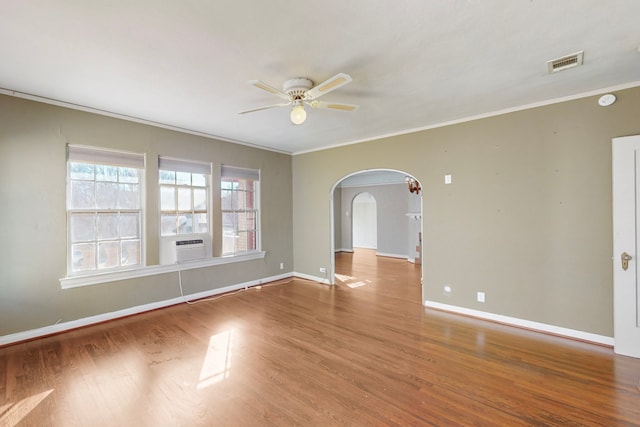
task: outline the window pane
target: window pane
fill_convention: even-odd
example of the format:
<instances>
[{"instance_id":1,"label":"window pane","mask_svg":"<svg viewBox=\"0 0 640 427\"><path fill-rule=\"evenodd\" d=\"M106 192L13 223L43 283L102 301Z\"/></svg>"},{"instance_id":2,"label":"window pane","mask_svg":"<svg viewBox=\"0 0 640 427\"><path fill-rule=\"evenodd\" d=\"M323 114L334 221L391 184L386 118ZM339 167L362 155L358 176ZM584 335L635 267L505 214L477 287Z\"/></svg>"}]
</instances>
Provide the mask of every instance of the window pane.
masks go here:
<instances>
[{"instance_id":1,"label":"window pane","mask_svg":"<svg viewBox=\"0 0 640 427\"><path fill-rule=\"evenodd\" d=\"M206 175L202 174L194 173L192 175L192 185L202 187L206 186Z\"/></svg>"},{"instance_id":2,"label":"window pane","mask_svg":"<svg viewBox=\"0 0 640 427\"><path fill-rule=\"evenodd\" d=\"M180 215L178 218L178 234L191 234L193 231L193 215L191 214L183 214L185 215Z\"/></svg>"},{"instance_id":3,"label":"window pane","mask_svg":"<svg viewBox=\"0 0 640 427\"><path fill-rule=\"evenodd\" d=\"M95 226L96 222L96 215L92 213L75 213L71 215L71 243L95 240L96 234Z\"/></svg>"},{"instance_id":4,"label":"window pane","mask_svg":"<svg viewBox=\"0 0 640 427\"><path fill-rule=\"evenodd\" d=\"M96 268L95 263L95 243L85 243L81 244L72 244L72 271L75 272L90 270L94 270Z\"/></svg>"},{"instance_id":5,"label":"window pane","mask_svg":"<svg viewBox=\"0 0 640 427\"><path fill-rule=\"evenodd\" d=\"M236 187L236 183L232 181L227 180L223 180L222 182L221 180L221 189L224 190L231 190L235 188Z\"/></svg>"},{"instance_id":6,"label":"window pane","mask_svg":"<svg viewBox=\"0 0 640 427\"><path fill-rule=\"evenodd\" d=\"M110 241L106 242L98 242L98 268L101 269L107 268L111 268L119 266L119 245L117 241Z\"/></svg>"},{"instance_id":7,"label":"window pane","mask_svg":"<svg viewBox=\"0 0 640 427\"><path fill-rule=\"evenodd\" d=\"M135 184L118 184L118 208L125 209L139 209L140 204L140 200L139 185Z\"/></svg>"},{"instance_id":8,"label":"window pane","mask_svg":"<svg viewBox=\"0 0 640 427\"><path fill-rule=\"evenodd\" d=\"M226 233L223 233L223 254L228 254L235 253L236 251L236 236L234 233L230 234Z\"/></svg>"},{"instance_id":9,"label":"window pane","mask_svg":"<svg viewBox=\"0 0 640 427\"><path fill-rule=\"evenodd\" d=\"M159 173L159 183L162 184L175 184L175 172L171 171L160 170Z\"/></svg>"},{"instance_id":10,"label":"window pane","mask_svg":"<svg viewBox=\"0 0 640 427\"><path fill-rule=\"evenodd\" d=\"M247 234L247 250L251 251L257 249L257 245L256 232L254 231L247 231L246 236Z\"/></svg>"},{"instance_id":11,"label":"window pane","mask_svg":"<svg viewBox=\"0 0 640 427\"><path fill-rule=\"evenodd\" d=\"M191 199L191 188L178 188L178 210L183 211L188 210L192 210Z\"/></svg>"},{"instance_id":12,"label":"window pane","mask_svg":"<svg viewBox=\"0 0 640 427\"><path fill-rule=\"evenodd\" d=\"M96 181L104 181L117 182L118 178L118 168L113 166L101 165L95 165L96 173Z\"/></svg>"},{"instance_id":13,"label":"window pane","mask_svg":"<svg viewBox=\"0 0 640 427\"><path fill-rule=\"evenodd\" d=\"M117 203L118 183L98 182L96 185L96 207L99 209L116 209Z\"/></svg>"},{"instance_id":14,"label":"window pane","mask_svg":"<svg viewBox=\"0 0 640 427\"><path fill-rule=\"evenodd\" d=\"M160 170L160 185L160 196L161 218L161 235L165 236L172 235L185 235L209 232L208 215L209 208L207 188L209 184L210 174L205 174L175 171Z\"/></svg>"},{"instance_id":15,"label":"window pane","mask_svg":"<svg viewBox=\"0 0 640 427\"><path fill-rule=\"evenodd\" d=\"M194 203L193 201L195 211L207 211L207 193L206 189L194 189L193 192Z\"/></svg>"},{"instance_id":16,"label":"window pane","mask_svg":"<svg viewBox=\"0 0 640 427\"><path fill-rule=\"evenodd\" d=\"M194 217L194 233L207 233L208 231L207 215L205 213L201 213L199 214L195 214Z\"/></svg>"},{"instance_id":17,"label":"window pane","mask_svg":"<svg viewBox=\"0 0 640 427\"><path fill-rule=\"evenodd\" d=\"M141 263L140 250L141 245L139 240L126 240L121 242L121 265L124 266L133 265L137 265Z\"/></svg>"},{"instance_id":18,"label":"window pane","mask_svg":"<svg viewBox=\"0 0 640 427\"><path fill-rule=\"evenodd\" d=\"M240 179L238 181L238 189L248 191L253 191L253 182L252 180Z\"/></svg>"},{"instance_id":19,"label":"window pane","mask_svg":"<svg viewBox=\"0 0 640 427\"><path fill-rule=\"evenodd\" d=\"M119 218L120 220L120 238L140 238L139 215L136 213L122 213Z\"/></svg>"},{"instance_id":20,"label":"window pane","mask_svg":"<svg viewBox=\"0 0 640 427\"><path fill-rule=\"evenodd\" d=\"M176 183L179 185L191 185L191 173L183 172L176 172Z\"/></svg>"},{"instance_id":21,"label":"window pane","mask_svg":"<svg viewBox=\"0 0 640 427\"><path fill-rule=\"evenodd\" d=\"M101 164L77 162L68 162L67 211L69 218L68 240L69 244L69 272L90 272L105 269L117 269L124 265L137 265L141 264L142 231L141 222L142 214L141 207L142 189L140 185L143 170L135 167L124 167ZM96 163L110 156L106 153L106 157L97 153Z\"/></svg>"},{"instance_id":22,"label":"window pane","mask_svg":"<svg viewBox=\"0 0 640 427\"><path fill-rule=\"evenodd\" d=\"M161 211L176 211L176 191L175 187L162 186L160 194L161 202Z\"/></svg>"},{"instance_id":23,"label":"window pane","mask_svg":"<svg viewBox=\"0 0 640 427\"><path fill-rule=\"evenodd\" d=\"M223 231L227 231L227 230L231 231L235 233L235 231L237 227L237 214L232 212L223 212L222 217Z\"/></svg>"},{"instance_id":24,"label":"window pane","mask_svg":"<svg viewBox=\"0 0 640 427\"><path fill-rule=\"evenodd\" d=\"M97 229L98 240L112 240L118 238L118 214L98 214Z\"/></svg>"},{"instance_id":25,"label":"window pane","mask_svg":"<svg viewBox=\"0 0 640 427\"><path fill-rule=\"evenodd\" d=\"M137 169L132 168L120 167L119 170L119 181L123 183L137 183L139 182L138 171Z\"/></svg>"},{"instance_id":26,"label":"window pane","mask_svg":"<svg viewBox=\"0 0 640 427\"><path fill-rule=\"evenodd\" d=\"M223 190L221 192L221 202L222 210L233 210L237 204L233 204L233 200L235 192L231 191Z\"/></svg>"},{"instance_id":27,"label":"window pane","mask_svg":"<svg viewBox=\"0 0 640 427\"><path fill-rule=\"evenodd\" d=\"M242 191L238 191L240 192L237 192L235 197L236 201L236 205L238 210L242 210L246 209L246 196L247 198L246 192Z\"/></svg>"},{"instance_id":28,"label":"window pane","mask_svg":"<svg viewBox=\"0 0 640 427\"><path fill-rule=\"evenodd\" d=\"M94 172L94 165L90 164L78 163L73 163L73 161L70 165L70 178L74 180L93 180Z\"/></svg>"},{"instance_id":29,"label":"window pane","mask_svg":"<svg viewBox=\"0 0 640 427\"><path fill-rule=\"evenodd\" d=\"M255 192L253 191L249 191L245 193L245 208L250 210L256 208L255 201Z\"/></svg>"},{"instance_id":30,"label":"window pane","mask_svg":"<svg viewBox=\"0 0 640 427\"><path fill-rule=\"evenodd\" d=\"M176 215L161 215L161 235L165 236L170 235L175 235L177 230L177 219Z\"/></svg>"},{"instance_id":31,"label":"window pane","mask_svg":"<svg viewBox=\"0 0 640 427\"><path fill-rule=\"evenodd\" d=\"M246 212L238 214L238 230L256 230L256 217L255 212Z\"/></svg>"},{"instance_id":32,"label":"window pane","mask_svg":"<svg viewBox=\"0 0 640 427\"><path fill-rule=\"evenodd\" d=\"M94 183L92 181L88 182L84 181L72 181L70 185L71 189L70 208L79 209L86 209L95 207Z\"/></svg>"},{"instance_id":33,"label":"window pane","mask_svg":"<svg viewBox=\"0 0 640 427\"><path fill-rule=\"evenodd\" d=\"M248 250L247 241L247 233L243 231L244 232L238 232L236 242L236 246L235 251L238 252L243 252Z\"/></svg>"}]
</instances>

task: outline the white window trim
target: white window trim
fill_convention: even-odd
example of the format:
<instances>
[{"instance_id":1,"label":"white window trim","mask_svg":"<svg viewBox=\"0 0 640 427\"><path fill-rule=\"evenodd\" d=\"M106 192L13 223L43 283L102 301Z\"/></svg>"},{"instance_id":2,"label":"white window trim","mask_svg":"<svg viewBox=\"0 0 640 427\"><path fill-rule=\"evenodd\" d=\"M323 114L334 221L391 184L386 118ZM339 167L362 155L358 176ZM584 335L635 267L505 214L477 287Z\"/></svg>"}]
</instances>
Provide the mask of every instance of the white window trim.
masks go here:
<instances>
[{"instance_id":1,"label":"white window trim","mask_svg":"<svg viewBox=\"0 0 640 427\"><path fill-rule=\"evenodd\" d=\"M266 255L266 251L252 251L254 252L243 253L238 255L210 258L175 264L140 267L134 269L83 276L76 276L60 278L59 281L62 289L68 289L131 279L142 277L158 275L187 270L241 262L259 259L263 259Z\"/></svg>"},{"instance_id":2,"label":"white window trim","mask_svg":"<svg viewBox=\"0 0 640 427\"><path fill-rule=\"evenodd\" d=\"M235 178L250 179L254 181L255 188L254 191L255 203L258 209L255 209L256 215L257 234L256 237L256 251L247 251L222 254L223 257L241 257L247 254L257 251L261 251L262 247L262 226L261 219L262 215L261 194L261 174L259 169L246 168L227 165L223 164L221 167L221 172L220 183L226 178ZM221 212L234 212L231 210L221 210Z\"/></svg>"},{"instance_id":3,"label":"white window trim","mask_svg":"<svg viewBox=\"0 0 640 427\"><path fill-rule=\"evenodd\" d=\"M158 156L158 173L163 170L165 171L195 173L206 175L206 179L207 207L206 211L208 230L206 233L175 234L162 235L162 220L161 189L163 185L172 186L177 190L180 186L176 184L160 184L159 180L157 181L158 197L158 211L160 219L158 228L160 259L160 265L175 263L174 257L168 252L169 248L175 241L188 239L204 239L207 257L212 257L212 240L214 233L212 225L213 217L212 211L213 195L212 185L213 181L212 173L213 169L211 162L205 162L189 160L166 156ZM200 187L189 185L191 186L184 186L191 189Z\"/></svg>"},{"instance_id":4,"label":"white window trim","mask_svg":"<svg viewBox=\"0 0 640 427\"><path fill-rule=\"evenodd\" d=\"M67 144L66 177L65 201L67 236L67 277L81 279L98 275L115 274L146 268L146 196L147 191L145 179L146 173L146 154L101 147ZM68 204L70 178L68 173L71 161L78 162L84 162L90 164L101 164L114 165L135 168L141 170L138 184L140 188L140 209L131 211L139 212L140 218L140 264L126 267L117 267L109 269L72 272L72 247L70 237L71 218L70 211L81 211L77 209L69 209ZM121 211L128 211L128 208Z\"/></svg>"}]
</instances>

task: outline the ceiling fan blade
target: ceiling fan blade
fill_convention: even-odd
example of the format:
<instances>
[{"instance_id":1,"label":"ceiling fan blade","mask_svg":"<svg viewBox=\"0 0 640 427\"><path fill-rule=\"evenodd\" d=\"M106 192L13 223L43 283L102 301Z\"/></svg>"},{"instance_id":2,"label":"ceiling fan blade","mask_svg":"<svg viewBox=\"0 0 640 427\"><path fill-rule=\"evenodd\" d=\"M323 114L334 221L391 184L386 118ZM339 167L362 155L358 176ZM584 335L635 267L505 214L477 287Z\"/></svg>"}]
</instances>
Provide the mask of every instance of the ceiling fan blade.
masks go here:
<instances>
[{"instance_id":1,"label":"ceiling fan blade","mask_svg":"<svg viewBox=\"0 0 640 427\"><path fill-rule=\"evenodd\" d=\"M336 75L306 91L303 97L308 100L312 100L317 98L338 88L352 81L352 78L348 75L344 73L340 73Z\"/></svg>"},{"instance_id":2,"label":"ceiling fan blade","mask_svg":"<svg viewBox=\"0 0 640 427\"><path fill-rule=\"evenodd\" d=\"M279 107L283 107L287 106L291 104L291 102L286 102L288 103L281 103L252 109L239 112L237 113L239 114L243 114L250 113L263 110Z\"/></svg>"},{"instance_id":3,"label":"ceiling fan blade","mask_svg":"<svg viewBox=\"0 0 640 427\"><path fill-rule=\"evenodd\" d=\"M284 99L289 101L290 100L290 96L280 90L261 81L257 80L250 80L248 83L258 88L280 97Z\"/></svg>"},{"instance_id":4,"label":"ceiling fan blade","mask_svg":"<svg viewBox=\"0 0 640 427\"><path fill-rule=\"evenodd\" d=\"M314 100L306 103L313 108L322 109L332 109L344 111L354 111L358 109L359 105L348 104L331 102L326 102Z\"/></svg>"}]
</instances>

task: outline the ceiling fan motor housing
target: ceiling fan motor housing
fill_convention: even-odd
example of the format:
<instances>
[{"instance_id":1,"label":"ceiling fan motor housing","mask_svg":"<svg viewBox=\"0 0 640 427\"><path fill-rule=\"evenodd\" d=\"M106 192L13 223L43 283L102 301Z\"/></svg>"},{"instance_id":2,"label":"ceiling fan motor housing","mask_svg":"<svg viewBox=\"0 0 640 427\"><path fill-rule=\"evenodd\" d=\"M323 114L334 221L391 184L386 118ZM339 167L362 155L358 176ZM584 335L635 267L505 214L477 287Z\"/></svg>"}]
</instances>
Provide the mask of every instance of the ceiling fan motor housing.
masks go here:
<instances>
[{"instance_id":1,"label":"ceiling fan motor housing","mask_svg":"<svg viewBox=\"0 0 640 427\"><path fill-rule=\"evenodd\" d=\"M314 85L312 80L305 78L295 78L285 81L283 86L283 90L286 94L290 96L292 100L296 100L303 99L305 92L314 87Z\"/></svg>"}]
</instances>

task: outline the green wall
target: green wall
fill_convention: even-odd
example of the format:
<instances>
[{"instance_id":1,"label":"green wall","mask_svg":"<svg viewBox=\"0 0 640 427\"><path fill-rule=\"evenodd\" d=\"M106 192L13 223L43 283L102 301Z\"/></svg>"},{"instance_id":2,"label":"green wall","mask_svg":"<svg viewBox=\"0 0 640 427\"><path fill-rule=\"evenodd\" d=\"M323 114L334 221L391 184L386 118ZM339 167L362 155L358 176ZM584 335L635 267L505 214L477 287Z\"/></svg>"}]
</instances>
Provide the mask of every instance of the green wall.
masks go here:
<instances>
[{"instance_id":1,"label":"green wall","mask_svg":"<svg viewBox=\"0 0 640 427\"><path fill-rule=\"evenodd\" d=\"M640 87L617 92L618 102L607 108L598 107L597 97L589 97L399 136L293 156L294 262L296 272L316 276L320 267L330 267L332 260L330 241L330 192L333 185L347 174L366 169L387 168L406 172L418 178L423 187L424 299L606 336L613 336L611 138L640 133ZM476 291L486 292L486 303L476 303ZM452 174L452 185L444 185L444 174ZM450 296L443 293L445 283L454 289Z\"/></svg>"},{"instance_id":2,"label":"green wall","mask_svg":"<svg viewBox=\"0 0 640 427\"><path fill-rule=\"evenodd\" d=\"M292 240L292 193L291 156L274 152L173 131L123 120L2 95L0 99L0 173L2 178L1 191L0 265L0 336L34 329L137 306L171 299L179 296L177 273L171 273L63 290L58 280L66 275L66 144L87 145L146 153L146 183L145 220L147 241L146 250L147 266L158 264L159 221L157 179L157 157L161 155L213 162L213 176L211 189L213 242L214 255L221 247L219 192L219 176L221 164L261 169L261 205L262 249L267 252L264 259L208 267L182 272L186 294L209 291L217 288L279 275L293 269ZM282 261L286 270L278 268Z\"/></svg>"}]
</instances>

